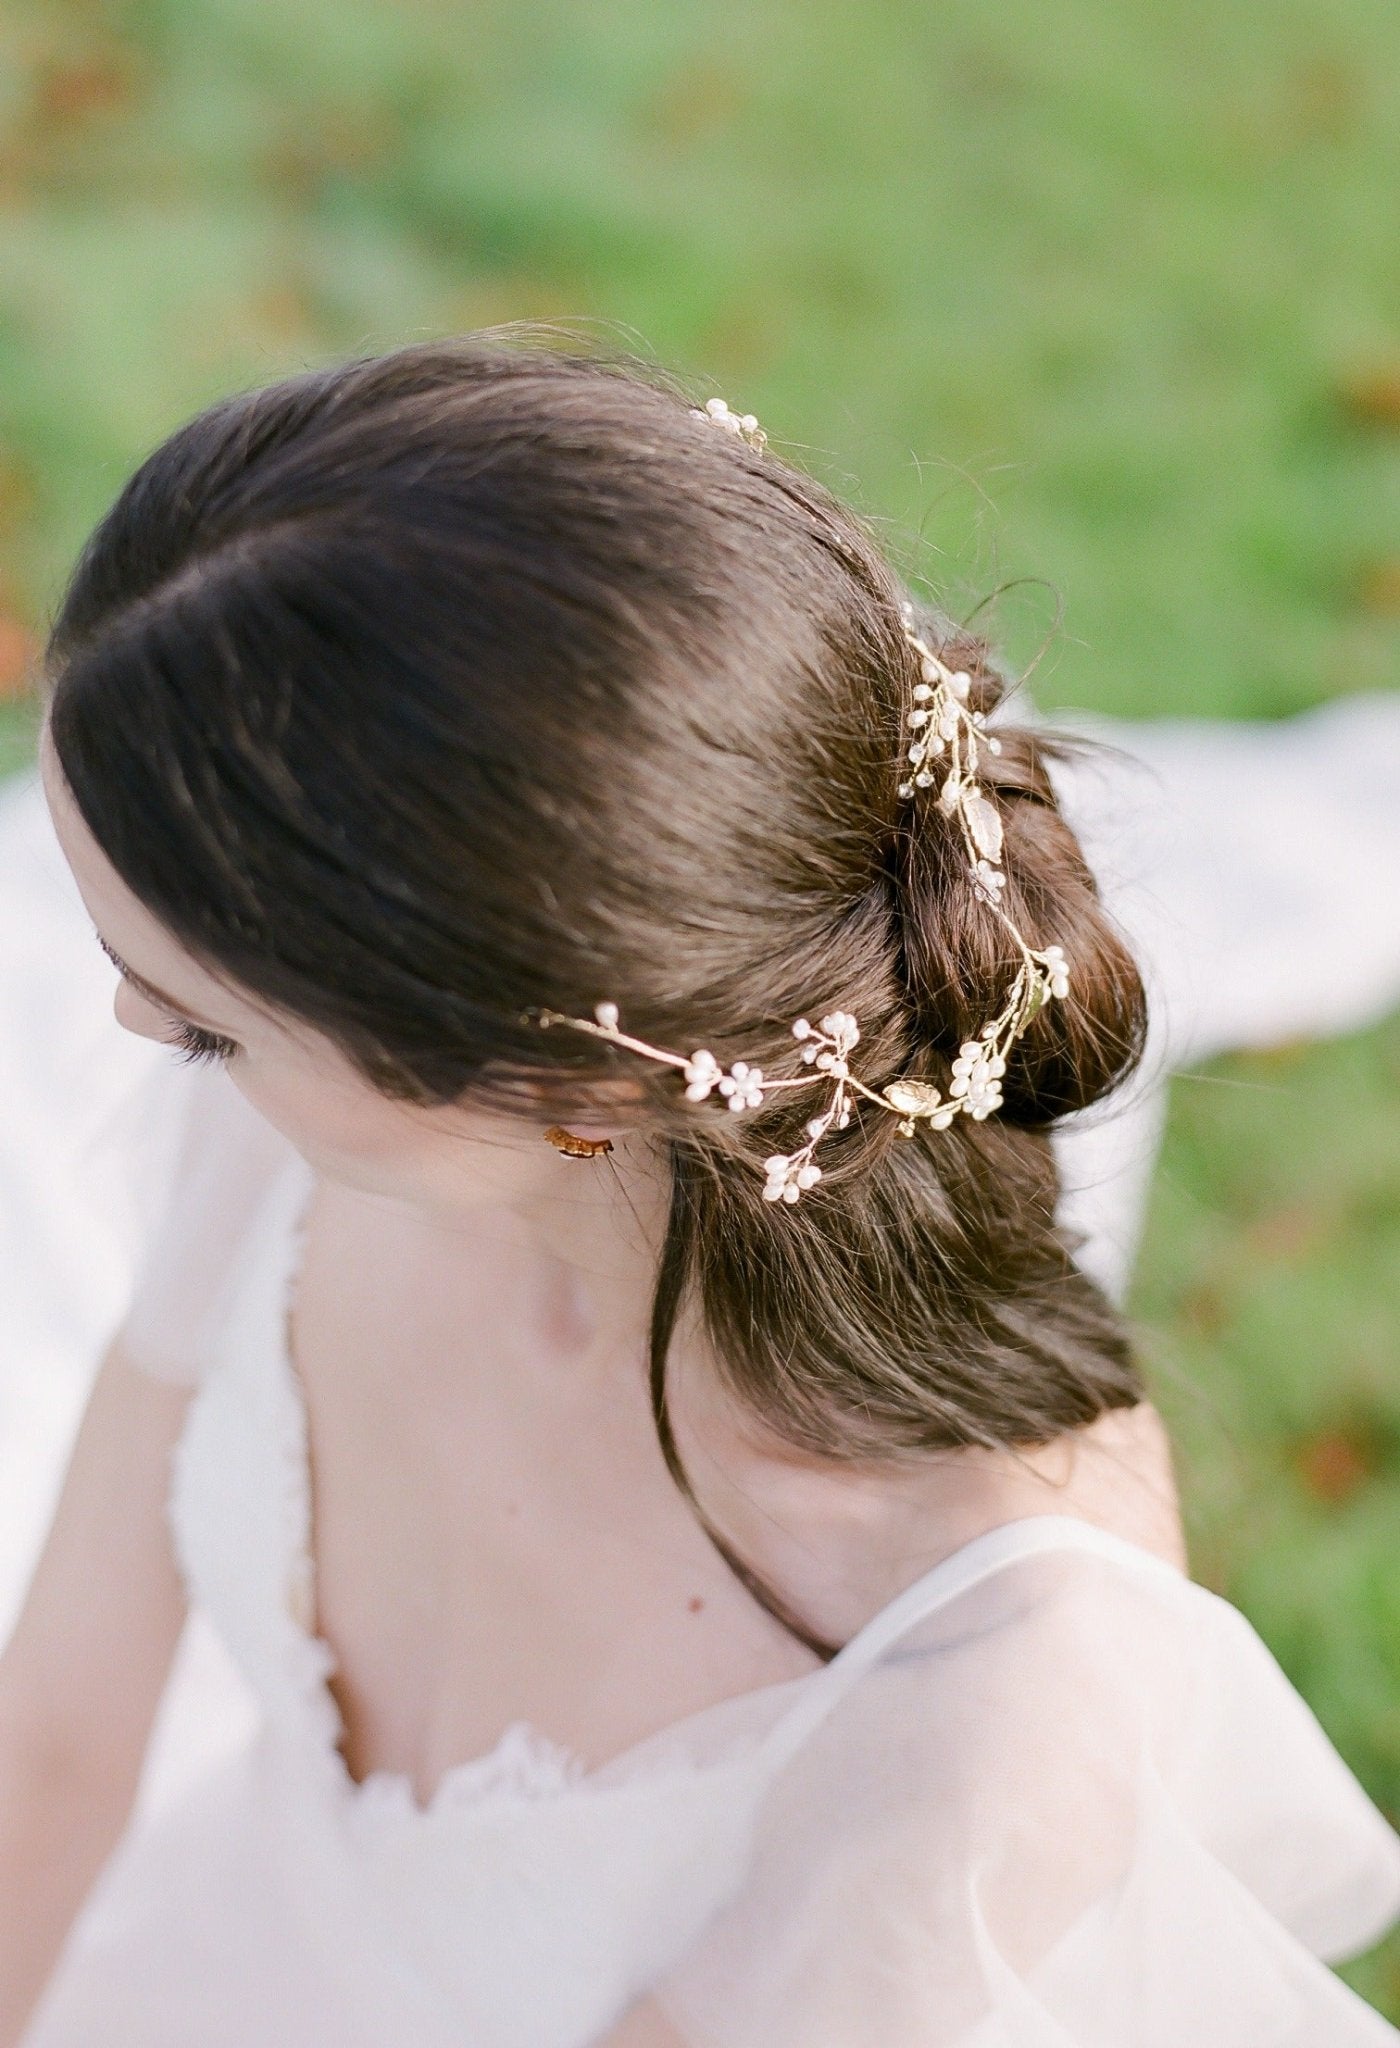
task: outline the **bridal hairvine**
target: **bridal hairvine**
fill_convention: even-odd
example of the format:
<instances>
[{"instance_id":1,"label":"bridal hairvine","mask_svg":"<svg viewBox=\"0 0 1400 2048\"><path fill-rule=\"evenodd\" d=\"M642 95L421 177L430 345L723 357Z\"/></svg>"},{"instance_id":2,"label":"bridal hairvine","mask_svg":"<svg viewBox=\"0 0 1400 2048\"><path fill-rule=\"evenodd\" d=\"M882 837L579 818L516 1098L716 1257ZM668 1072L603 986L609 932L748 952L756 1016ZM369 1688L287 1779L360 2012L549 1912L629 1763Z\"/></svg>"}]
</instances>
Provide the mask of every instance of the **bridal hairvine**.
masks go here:
<instances>
[{"instance_id":1,"label":"bridal hairvine","mask_svg":"<svg viewBox=\"0 0 1400 2048\"><path fill-rule=\"evenodd\" d=\"M975 1036L964 1041L952 1063L946 1096L930 1082L899 1078L876 1091L850 1071L850 1056L861 1038L857 1018L835 1009L813 1023L803 1016L790 1026L806 1072L774 1078L742 1059L725 1068L704 1048L687 1055L654 1046L622 1030L617 1003L599 1001L590 1020L546 1009L533 1014L540 1026L562 1025L597 1037L680 1071L686 1100L698 1103L718 1094L734 1114L761 1107L769 1094L827 1079L832 1088L824 1109L806 1121L805 1143L790 1154L776 1154L764 1161L764 1199L793 1204L823 1176L812 1154L829 1132L849 1126L857 1097L897 1116L899 1134L911 1138L920 1124L942 1131L962 1112L981 1122L1001 1107L1008 1050L1047 1001L1068 994L1069 963L1058 944L1033 949L1003 909L1002 819L976 778L981 752L1000 753L1002 743L986 729L985 714L967 709L972 680L965 671L950 669L916 627L915 607L907 601L900 604L902 635L919 668L904 722L909 775L896 786L899 800L908 803L943 776L934 801L945 818L958 820L975 893L1001 920L1017 943L1022 958L1003 1007ZM721 425L761 452L767 439L753 414L734 414L723 399L713 398L693 414Z\"/></svg>"}]
</instances>

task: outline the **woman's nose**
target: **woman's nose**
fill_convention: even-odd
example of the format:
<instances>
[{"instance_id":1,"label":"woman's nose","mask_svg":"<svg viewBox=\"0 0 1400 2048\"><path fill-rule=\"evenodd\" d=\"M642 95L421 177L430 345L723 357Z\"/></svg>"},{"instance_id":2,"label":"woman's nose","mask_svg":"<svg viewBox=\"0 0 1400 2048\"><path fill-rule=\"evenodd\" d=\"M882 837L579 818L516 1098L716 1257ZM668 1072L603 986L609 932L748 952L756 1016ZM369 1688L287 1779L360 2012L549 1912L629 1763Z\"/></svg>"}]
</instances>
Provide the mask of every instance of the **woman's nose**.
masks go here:
<instances>
[{"instance_id":1,"label":"woman's nose","mask_svg":"<svg viewBox=\"0 0 1400 2048\"><path fill-rule=\"evenodd\" d=\"M120 978L114 994L113 1008L115 1019L122 1028L137 1035L160 1041L170 1038L171 1021L166 1014L135 990L124 978Z\"/></svg>"}]
</instances>

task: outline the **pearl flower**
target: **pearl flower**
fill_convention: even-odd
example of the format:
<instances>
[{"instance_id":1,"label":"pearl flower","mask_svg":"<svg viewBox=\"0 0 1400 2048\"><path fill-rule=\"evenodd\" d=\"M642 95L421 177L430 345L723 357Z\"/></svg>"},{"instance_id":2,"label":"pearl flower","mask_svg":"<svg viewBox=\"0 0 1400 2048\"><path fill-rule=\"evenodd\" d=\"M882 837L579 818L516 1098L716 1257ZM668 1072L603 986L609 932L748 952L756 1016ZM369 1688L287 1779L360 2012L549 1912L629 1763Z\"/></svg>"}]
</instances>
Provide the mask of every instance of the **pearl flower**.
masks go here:
<instances>
[{"instance_id":1,"label":"pearl flower","mask_svg":"<svg viewBox=\"0 0 1400 2048\"><path fill-rule=\"evenodd\" d=\"M763 1099L763 1076L760 1068L752 1068L745 1062L736 1060L727 1076L720 1078L715 1085L721 1094L727 1098L729 1110L736 1112L761 1106Z\"/></svg>"},{"instance_id":2,"label":"pearl flower","mask_svg":"<svg viewBox=\"0 0 1400 2048\"><path fill-rule=\"evenodd\" d=\"M1006 888L1006 878L1000 869L984 858L980 858L972 871L975 893L983 900L995 906L1000 893Z\"/></svg>"},{"instance_id":3,"label":"pearl flower","mask_svg":"<svg viewBox=\"0 0 1400 2048\"><path fill-rule=\"evenodd\" d=\"M791 1205L799 1200L801 1193L815 1185L821 1178L821 1169L800 1154L793 1155L774 1155L765 1162L765 1185L762 1197L769 1202L783 1201Z\"/></svg>"},{"instance_id":4,"label":"pearl flower","mask_svg":"<svg viewBox=\"0 0 1400 2048\"><path fill-rule=\"evenodd\" d=\"M979 1040L963 1042L958 1058L953 1061L949 1095L964 1101L974 1120L983 1120L1000 1107L1002 1102L1001 1077L1005 1072L1005 1060L998 1055L991 1055L988 1044Z\"/></svg>"},{"instance_id":5,"label":"pearl flower","mask_svg":"<svg viewBox=\"0 0 1400 2048\"><path fill-rule=\"evenodd\" d=\"M691 408L695 416L723 426L742 438L756 449L762 449L766 442L766 436L752 413L736 414L723 398L713 397L706 401L703 409Z\"/></svg>"},{"instance_id":6,"label":"pearl flower","mask_svg":"<svg viewBox=\"0 0 1400 2048\"><path fill-rule=\"evenodd\" d=\"M1052 996L1062 998L1067 995L1069 984L1068 978L1069 968L1062 948L1057 945L1051 945L1042 950Z\"/></svg>"},{"instance_id":7,"label":"pearl flower","mask_svg":"<svg viewBox=\"0 0 1400 2048\"><path fill-rule=\"evenodd\" d=\"M720 1080L721 1070L712 1053L707 1050L698 1050L691 1055L683 1070L686 1083L685 1094L687 1099L698 1102L707 1099Z\"/></svg>"},{"instance_id":8,"label":"pearl flower","mask_svg":"<svg viewBox=\"0 0 1400 2048\"><path fill-rule=\"evenodd\" d=\"M850 1013L835 1011L819 1019L819 1029L834 1042L835 1051L843 1055L853 1049L860 1039L860 1033L856 1018Z\"/></svg>"},{"instance_id":9,"label":"pearl flower","mask_svg":"<svg viewBox=\"0 0 1400 2048\"><path fill-rule=\"evenodd\" d=\"M716 421L729 427L734 431L740 431L745 423L744 418L733 413L723 398L713 397L705 402L705 411Z\"/></svg>"}]
</instances>

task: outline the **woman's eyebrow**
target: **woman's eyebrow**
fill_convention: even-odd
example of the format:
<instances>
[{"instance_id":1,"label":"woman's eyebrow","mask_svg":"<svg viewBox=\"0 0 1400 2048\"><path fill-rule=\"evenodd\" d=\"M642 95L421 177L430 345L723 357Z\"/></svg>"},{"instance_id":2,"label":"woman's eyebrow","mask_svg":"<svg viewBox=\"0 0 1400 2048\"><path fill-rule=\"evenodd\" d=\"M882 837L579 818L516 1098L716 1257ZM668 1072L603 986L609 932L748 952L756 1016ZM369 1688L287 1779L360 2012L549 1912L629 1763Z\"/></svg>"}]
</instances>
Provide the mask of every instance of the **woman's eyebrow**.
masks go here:
<instances>
[{"instance_id":1,"label":"woman's eyebrow","mask_svg":"<svg viewBox=\"0 0 1400 2048\"><path fill-rule=\"evenodd\" d=\"M200 1018L134 972L107 942L100 932L95 932L98 944L126 980L141 994L156 1005L216 1035L220 1035L218 1028Z\"/></svg>"}]
</instances>

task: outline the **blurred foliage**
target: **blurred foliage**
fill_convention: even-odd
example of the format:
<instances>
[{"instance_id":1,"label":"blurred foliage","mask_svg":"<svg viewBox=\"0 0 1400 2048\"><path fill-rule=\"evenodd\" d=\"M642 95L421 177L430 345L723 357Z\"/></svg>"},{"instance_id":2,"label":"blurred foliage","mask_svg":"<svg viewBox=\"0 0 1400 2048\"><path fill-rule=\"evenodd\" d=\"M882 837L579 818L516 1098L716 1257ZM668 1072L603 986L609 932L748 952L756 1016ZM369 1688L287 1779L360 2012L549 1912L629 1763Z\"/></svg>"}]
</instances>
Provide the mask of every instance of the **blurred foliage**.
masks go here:
<instances>
[{"instance_id":1,"label":"blurred foliage","mask_svg":"<svg viewBox=\"0 0 1400 2048\"><path fill-rule=\"evenodd\" d=\"M367 0L5 0L0 10L0 698L0 769L29 750L25 672L76 548L131 466L170 426L219 392L332 356L504 319L560 320L657 356L758 412L775 441L860 503L904 561L966 611L997 588L996 631L1035 675L1039 701L1133 715L1279 716L1342 692L1393 686L1400 649L1400 19L1391 0L1173 0L940 0L745 0L367 4ZM1199 1571L1248 1611L1374 1794L1400 1819L1400 1105L1400 1031L1394 1023L1340 1043L1230 1060L1179 1080L1135 1300L1181 1442ZM1400 2018L1400 1941L1349 1974Z\"/></svg>"},{"instance_id":2,"label":"blurred foliage","mask_svg":"<svg viewBox=\"0 0 1400 2048\"><path fill-rule=\"evenodd\" d=\"M1342 1041L1233 1056L1177 1078L1133 1300L1153 1378L1179 1450L1195 1576L1245 1610L1381 1808L1400 1827L1400 1095L1400 1016ZM1383 2010L1400 2019L1400 1936L1393 1936L1374 1957L1344 1973Z\"/></svg>"}]
</instances>

